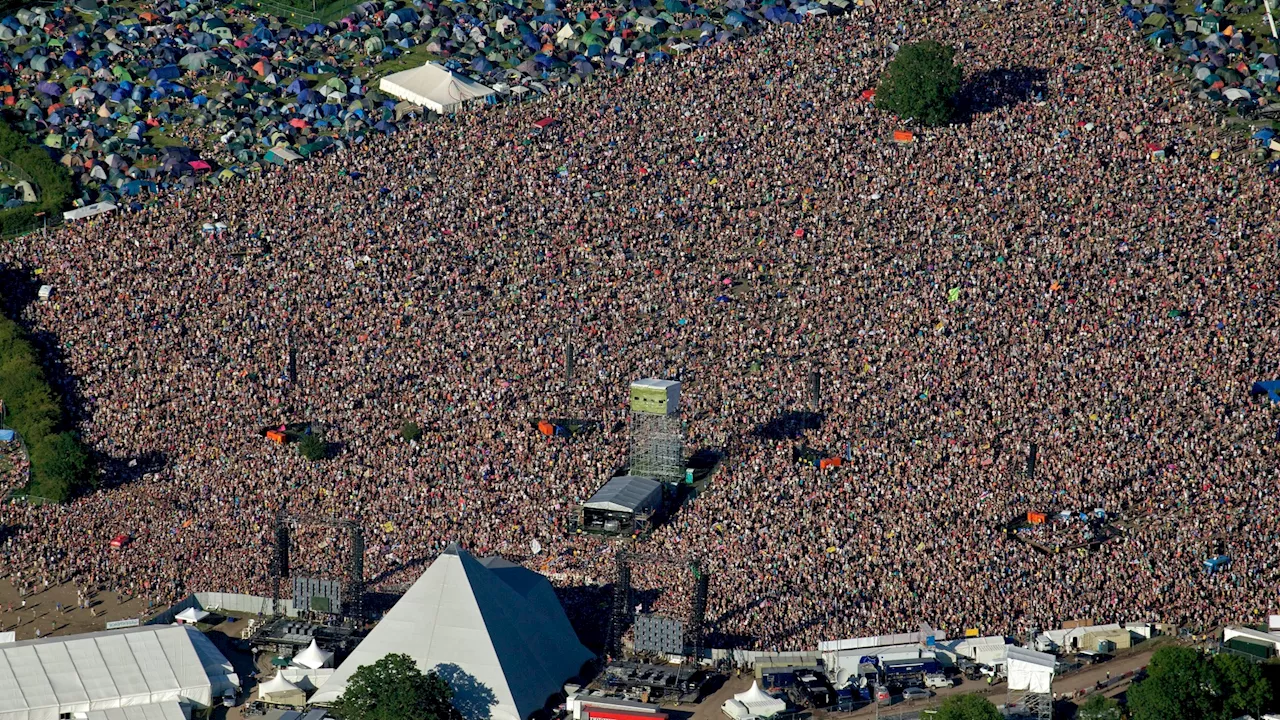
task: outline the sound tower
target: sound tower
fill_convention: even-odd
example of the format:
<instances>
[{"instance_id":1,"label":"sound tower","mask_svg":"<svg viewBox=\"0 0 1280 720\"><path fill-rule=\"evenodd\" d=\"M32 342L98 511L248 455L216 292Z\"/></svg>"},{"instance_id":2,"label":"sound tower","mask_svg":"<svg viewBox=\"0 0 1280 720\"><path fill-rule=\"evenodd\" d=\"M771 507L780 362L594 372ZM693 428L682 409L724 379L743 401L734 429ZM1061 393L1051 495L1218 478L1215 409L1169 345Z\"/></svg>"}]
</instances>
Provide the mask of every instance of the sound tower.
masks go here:
<instances>
[{"instance_id":1,"label":"sound tower","mask_svg":"<svg viewBox=\"0 0 1280 720\"><path fill-rule=\"evenodd\" d=\"M816 412L821 406L821 374L817 371L812 371L809 376L809 392L811 409Z\"/></svg>"},{"instance_id":2,"label":"sound tower","mask_svg":"<svg viewBox=\"0 0 1280 720\"><path fill-rule=\"evenodd\" d=\"M1035 442L1031 443L1029 452L1027 458L1025 474L1026 474L1028 478L1034 478L1038 451L1038 446Z\"/></svg>"},{"instance_id":3,"label":"sound tower","mask_svg":"<svg viewBox=\"0 0 1280 720\"><path fill-rule=\"evenodd\" d=\"M709 588L709 579L707 573L695 562L690 565L696 580L695 590L691 606L689 621L685 631L685 643L695 657L699 657L702 645Z\"/></svg>"},{"instance_id":4,"label":"sound tower","mask_svg":"<svg viewBox=\"0 0 1280 720\"><path fill-rule=\"evenodd\" d=\"M612 657L620 657L622 649L622 637L626 629L626 623L630 616L630 568L628 560L623 552L619 552L616 561L616 577L613 591L610 626L608 645L605 652Z\"/></svg>"}]
</instances>

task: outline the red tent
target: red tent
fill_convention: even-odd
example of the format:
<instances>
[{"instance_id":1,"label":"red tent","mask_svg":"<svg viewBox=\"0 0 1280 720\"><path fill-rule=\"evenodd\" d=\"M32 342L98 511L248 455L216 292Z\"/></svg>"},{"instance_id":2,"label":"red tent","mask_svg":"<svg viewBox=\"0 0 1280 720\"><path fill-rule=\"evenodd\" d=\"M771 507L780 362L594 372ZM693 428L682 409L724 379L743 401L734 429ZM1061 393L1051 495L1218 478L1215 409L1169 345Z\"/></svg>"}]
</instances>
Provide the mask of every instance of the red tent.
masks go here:
<instances>
[{"instance_id":1,"label":"red tent","mask_svg":"<svg viewBox=\"0 0 1280 720\"><path fill-rule=\"evenodd\" d=\"M131 539L129 535L121 533L112 538L109 544L111 548L120 548L129 543Z\"/></svg>"}]
</instances>

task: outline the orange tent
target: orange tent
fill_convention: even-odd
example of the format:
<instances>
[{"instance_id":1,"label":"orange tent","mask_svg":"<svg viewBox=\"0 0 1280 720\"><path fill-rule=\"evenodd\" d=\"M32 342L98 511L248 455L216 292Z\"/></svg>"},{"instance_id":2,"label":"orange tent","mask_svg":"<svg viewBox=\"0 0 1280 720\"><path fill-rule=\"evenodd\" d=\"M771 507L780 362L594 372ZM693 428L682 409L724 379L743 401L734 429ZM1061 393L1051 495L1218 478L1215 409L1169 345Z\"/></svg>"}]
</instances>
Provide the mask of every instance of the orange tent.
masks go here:
<instances>
[{"instance_id":1,"label":"orange tent","mask_svg":"<svg viewBox=\"0 0 1280 720\"><path fill-rule=\"evenodd\" d=\"M1028 511L1027 516L1027 521L1032 525L1045 523L1047 518L1045 513Z\"/></svg>"},{"instance_id":2,"label":"orange tent","mask_svg":"<svg viewBox=\"0 0 1280 720\"><path fill-rule=\"evenodd\" d=\"M538 428L541 433L548 436L552 436L554 433L554 427L550 422L543 420L538 422Z\"/></svg>"},{"instance_id":3,"label":"orange tent","mask_svg":"<svg viewBox=\"0 0 1280 720\"><path fill-rule=\"evenodd\" d=\"M285 438L284 434L278 431L273 430L266 432L266 437L270 440L278 444L282 444L285 442Z\"/></svg>"},{"instance_id":4,"label":"orange tent","mask_svg":"<svg viewBox=\"0 0 1280 720\"><path fill-rule=\"evenodd\" d=\"M895 142L904 143L909 143L913 141L914 137L913 133L908 131L902 131L894 131L893 138Z\"/></svg>"}]
</instances>

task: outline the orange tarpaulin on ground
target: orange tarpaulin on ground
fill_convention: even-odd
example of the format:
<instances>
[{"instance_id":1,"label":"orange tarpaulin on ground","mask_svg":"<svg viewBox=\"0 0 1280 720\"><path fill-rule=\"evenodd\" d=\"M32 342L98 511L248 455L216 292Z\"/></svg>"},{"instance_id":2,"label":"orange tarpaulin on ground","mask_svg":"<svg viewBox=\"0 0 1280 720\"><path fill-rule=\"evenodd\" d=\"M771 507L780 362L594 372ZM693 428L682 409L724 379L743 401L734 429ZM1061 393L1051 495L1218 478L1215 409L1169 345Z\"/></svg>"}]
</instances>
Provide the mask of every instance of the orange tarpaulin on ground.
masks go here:
<instances>
[{"instance_id":1,"label":"orange tarpaulin on ground","mask_svg":"<svg viewBox=\"0 0 1280 720\"><path fill-rule=\"evenodd\" d=\"M1027 521L1032 524L1042 524L1046 522L1046 514L1038 512L1027 512Z\"/></svg>"},{"instance_id":2,"label":"orange tarpaulin on ground","mask_svg":"<svg viewBox=\"0 0 1280 720\"><path fill-rule=\"evenodd\" d=\"M904 143L909 143L913 141L914 137L913 133L908 131L894 131L893 138L895 142Z\"/></svg>"}]
</instances>

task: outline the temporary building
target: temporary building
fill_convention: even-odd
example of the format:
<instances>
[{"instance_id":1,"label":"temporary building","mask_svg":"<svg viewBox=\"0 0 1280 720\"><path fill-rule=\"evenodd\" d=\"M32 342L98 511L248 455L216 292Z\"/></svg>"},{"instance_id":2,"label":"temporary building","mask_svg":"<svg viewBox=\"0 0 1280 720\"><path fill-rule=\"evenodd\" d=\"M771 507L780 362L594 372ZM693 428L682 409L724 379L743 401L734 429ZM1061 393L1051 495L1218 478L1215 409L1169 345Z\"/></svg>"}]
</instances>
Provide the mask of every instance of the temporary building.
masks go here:
<instances>
[{"instance_id":1,"label":"temporary building","mask_svg":"<svg viewBox=\"0 0 1280 720\"><path fill-rule=\"evenodd\" d=\"M1006 670L1009 690L1046 694L1050 693L1056 660L1053 655L1010 645L1007 650Z\"/></svg>"},{"instance_id":2,"label":"temporary building","mask_svg":"<svg viewBox=\"0 0 1280 720\"><path fill-rule=\"evenodd\" d=\"M310 669L318 669L324 667L330 662L333 657L333 653L321 649L313 637L311 644L301 652L294 656L292 660L293 664Z\"/></svg>"},{"instance_id":3,"label":"temporary building","mask_svg":"<svg viewBox=\"0 0 1280 720\"><path fill-rule=\"evenodd\" d=\"M276 676L265 682L258 688L258 698L262 703L299 707L306 704L306 693L296 685L283 677L278 671Z\"/></svg>"},{"instance_id":4,"label":"temporary building","mask_svg":"<svg viewBox=\"0 0 1280 720\"><path fill-rule=\"evenodd\" d=\"M407 653L424 672L434 670L453 687L455 706L470 720L523 720L544 707L546 700L562 690L564 681L576 675L592 654L579 642L549 582L539 574L499 558L479 560L451 543L312 697L311 703L331 703L340 697L354 671L392 653Z\"/></svg>"},{"instance_id":5,"label":"temporary building","mask_svg":"<svg viewBox=\"0 0 1280 720\"><path fill-rule=\"evenodd\" d=\"M420 67L388 75L380 80L379 89L388 94L443 114L454 112L467 102L484 99L495 94L493 89L449 70L438 63L430 62Z\"/></svg>"},{"instance_id":6,"label":"temporary building","mask_svg":"<svg viewBox=\"0 0 1280 720\"><path fill-rule=\"evenodd\" d=\"M753 716L764 718L769 718L786 710L786 702L772 696L760 688L757 681L753 681L751 688L741 693L736 694L722 706L722 710L731 717L742 718Z\"/></svg>"},{"instance_id":7,"label":"temporary building","mask_svg":"<svg viewBox=\"0 0 1280 720\"><path fill-rule=\"evenodd\" d=\"M224 692L240 687L230 663L203 634L191 627L165 625L125 629L27 641L0 645L0 720L44 720L62 715L171 702L204 709Z\"/></svg>"}]
</instances>

